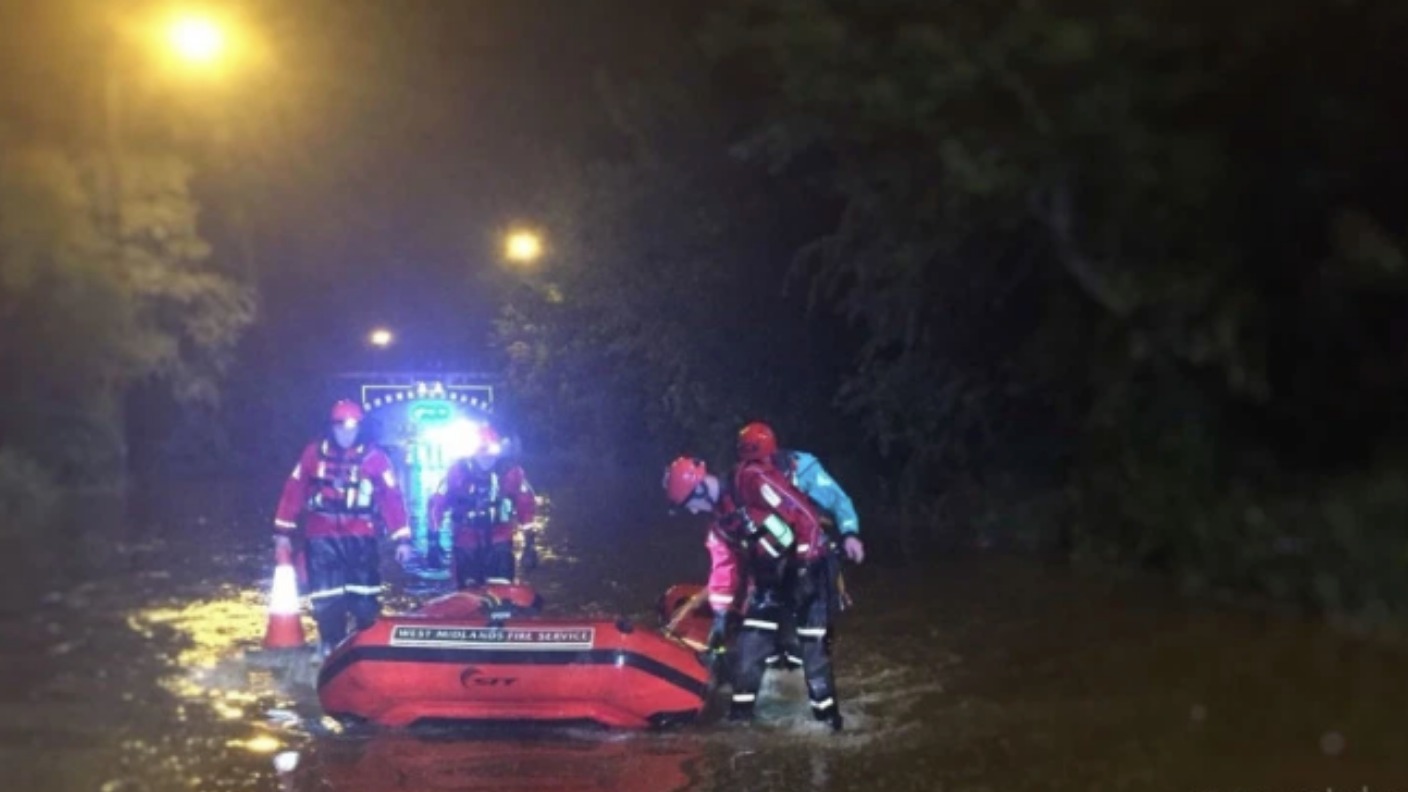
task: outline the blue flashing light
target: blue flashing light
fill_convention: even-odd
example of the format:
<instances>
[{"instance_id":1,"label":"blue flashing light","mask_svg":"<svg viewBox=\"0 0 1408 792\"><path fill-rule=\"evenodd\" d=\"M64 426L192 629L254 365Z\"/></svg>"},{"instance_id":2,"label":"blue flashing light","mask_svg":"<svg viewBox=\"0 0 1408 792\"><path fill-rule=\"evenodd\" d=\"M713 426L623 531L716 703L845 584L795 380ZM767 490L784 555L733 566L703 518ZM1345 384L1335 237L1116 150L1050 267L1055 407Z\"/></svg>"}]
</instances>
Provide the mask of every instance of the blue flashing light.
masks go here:
<instances>
[{"instance_id":1,"label":"blue flashing light","mask_svg":"<svg viewBox=\"0 0 1408 792\"><path fill-rule=\"evenodd\" d=\"M426 394L418 398L412 393L398 393L388 399L404 400L407 422L403 425L409 436L406 450L407 498L414 503L411 507L415 541L422 554L429 552L429 531L427 502L454 463L484 450L497 455L500 450L497 443L486 445L484 436L485 422L474 411L478 406L473 398L455 398L461 394ZM449 533L442 531L439 536L442 550L448 550ZM472 417L466 416L466 408L470 408Z\"/></svg>"},{"instance_id":2,"label":"blue flashing light","mask_svg":"<svg viewBox=\"0 0 1408 792\"><path fill-rule=\"evenodd\" d=\"M418 433L418 441L447 465L458 459L473 455L483 443L481 424L472 420L459 418L448 422L426 426Z\"/></svg>"}]
</instances>

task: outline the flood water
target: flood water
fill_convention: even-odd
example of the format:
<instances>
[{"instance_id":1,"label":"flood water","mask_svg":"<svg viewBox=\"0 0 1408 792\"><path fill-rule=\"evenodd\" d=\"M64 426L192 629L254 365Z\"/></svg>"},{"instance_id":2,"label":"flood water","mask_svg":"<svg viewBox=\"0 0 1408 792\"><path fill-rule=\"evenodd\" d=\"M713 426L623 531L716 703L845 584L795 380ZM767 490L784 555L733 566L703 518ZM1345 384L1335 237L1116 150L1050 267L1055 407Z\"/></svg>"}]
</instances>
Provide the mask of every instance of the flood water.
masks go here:
<instances>
[{"instance_id":1,"label":"flood water","mask_svg":"<svg viewBox=\"0 0 1408 792\"><path fill-rule=\"evenodd\" d=\"M847 730L837 736L811 723L799 674L770 674L758 724L703 723L662 733L347 730L320 715L307 660L273 659L260 651L275 483L183 486L176 496L76 499L69 518L42 536L26 537L0 593L0 761L6 789L25 790L550 790L1266 790L1408 790L1408 652L1287 617L1182 600L1153 585L1091 578L1029 560L973 555L917 567L875 548L876 561L847 573L856 604L839 622L836 661ZM551 499L543 564L528 576L556 614L624 614L653 625L655 599L671 583L701 581L708 568L701 524L658 510L654 476L560 480L542 488ZM411 607L403 577L393 576L388 609Z\"/></svg>"}]
</instances>

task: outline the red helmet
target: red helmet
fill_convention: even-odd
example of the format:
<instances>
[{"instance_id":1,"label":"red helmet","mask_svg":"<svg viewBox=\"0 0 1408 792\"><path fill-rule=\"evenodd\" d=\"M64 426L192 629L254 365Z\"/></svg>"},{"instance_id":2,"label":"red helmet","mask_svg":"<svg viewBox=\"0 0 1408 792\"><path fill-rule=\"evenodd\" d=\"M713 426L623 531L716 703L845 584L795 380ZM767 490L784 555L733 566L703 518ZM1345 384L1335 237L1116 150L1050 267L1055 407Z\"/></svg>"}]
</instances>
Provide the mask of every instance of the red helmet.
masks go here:
<instances>
[{"instance_id":1,"label":"red helmet","mask_svg":"<svg viewBox=\"0 0 1408 792\"><path fill-rule=\"evenodd\" d=\"M364 411L360 405L350 400L344 399L333 404L330 415L330 421L335 424L360 423L364 417Z\"/></svg>"},{"instance_id":2,"label":"red helmet","mask_svg":"<svg viewBox=\"0 0 1408 792\"><path fill-rule=\"evenodd\" d=\"M704 482L707 471L705 463L701 460L690 457L681 456L673 461L666 469L662 484L670 504L681 505L693 495Z\"/></svg>"},{"instance_id":3,"label":"red helmet","mask_svg":"<svg viewBox=\"0 0 1408 792\"><path fill-rule=\"evenodd\" d=\"M777 440L773 431L768 425L760 422L754 422L746 425L739 432L737 443L737 456L742 461L751 461L764 460L772 457L778 450Z\"/></svg>"}]
</instances>

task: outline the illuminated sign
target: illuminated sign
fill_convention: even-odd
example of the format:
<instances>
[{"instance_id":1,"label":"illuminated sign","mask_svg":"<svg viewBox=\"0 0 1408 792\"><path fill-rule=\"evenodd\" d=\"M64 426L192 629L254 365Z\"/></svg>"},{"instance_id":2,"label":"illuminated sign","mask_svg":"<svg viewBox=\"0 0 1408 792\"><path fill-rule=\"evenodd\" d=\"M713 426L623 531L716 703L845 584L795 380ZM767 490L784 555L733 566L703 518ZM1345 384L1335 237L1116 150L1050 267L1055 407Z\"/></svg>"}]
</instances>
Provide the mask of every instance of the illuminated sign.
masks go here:
<instances>
[{"instance_id":1,"label":"illuminated sign","mask_svg":"<svg viewBox=\"0 0 1408 792\"><path fill-rule=\"evenodd\" d=\"M417 423L431 423L448 420L454 413L454 405L458 404L484 411L492 410L493 387L485 385L447 385L443 382L431 380L402 384L367 384L362 386L362 403L372 410L400 403L413 404L411 420ZM437 404L444 405L445 411L442 415L438 410L421 410L423 417L418 417L416 413L421 404Z\"/></svg>"},{"instance_id":2,"label":"illuminated sign","mask_svg":"<svg viewBox=\"0 0 1408 792\"><path fill-rule=\"evenodd\" d=\"M417 424L438 424L450 421L455 416L455 408L452 403L445 401L419 401L411 404L408 411L410 420Z\"/></svg>"}]
</instances>

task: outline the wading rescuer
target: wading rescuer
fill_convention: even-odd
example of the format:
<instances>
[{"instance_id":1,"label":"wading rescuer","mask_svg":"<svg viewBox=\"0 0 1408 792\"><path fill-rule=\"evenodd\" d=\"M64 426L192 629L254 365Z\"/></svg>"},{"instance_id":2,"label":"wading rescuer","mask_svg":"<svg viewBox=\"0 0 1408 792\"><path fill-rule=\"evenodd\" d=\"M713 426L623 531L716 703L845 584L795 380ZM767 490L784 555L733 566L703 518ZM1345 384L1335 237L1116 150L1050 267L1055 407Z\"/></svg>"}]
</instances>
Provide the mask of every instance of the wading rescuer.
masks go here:
<instances>
[{"instance_id":1,"label":"wading rescuer","mask_svg":"<svg viewBox=\"0 0 1408 792\"><path fill-rule=\"evenodd\" d=\"M411 537L404 501L387 454L360 439L364 413L357 403L343 399L333 406L325 437L306 446L283 489L274 520L276 555L287 558L291 555L291 540L301 517L307 546L308 594L319 633L319 655L324 656L346 636L348 615L353 618L358 631L371 626L379 614L381 585L375 516L379 515L391 540L397 543L396 560L402 564L411 557Z\"/></svg>"},{"instance_id":2,"label":"wading rescuer","mask_svg":"<svg viewBox=\"0 0 1408 792\"><path fill-rule=\"evenodd\" d=\"M816 508L771 465L758 462L741 463L728 483L709 473L703 460L680 456L667 467L663 484L670 503L694 513L712 511L713 517L706 541L712 564L707 597L715 616L708 642L711 651L722 652L733 624L739 624L731 665L733 688L729 717L734 720L751 719L768 658L776 652L778 630L787 622L795 623L813 716L840 731L843 723L837 700L830 654L830 626L836 602L829 545ZM740 599L747 598L740 618L737 612Z\"/></svg>"},{"instance_id":3,"label":"wading rescuer","mask_svg":"<svg viewBox=\"0 0 1408 792\"><path fill-rule=\"evenodd\" d=\"M428 502L429 523L437 530L448 513L452 526L455 579L460 589L488 584L511 584L515 579L514 538L518 528L534 519L536 506L534 492L521 465L502 458L503 442L493 428L485 428L475 451L470 457L456 461ZM530 536L525 538L525 558L533 551Z\"/></svg>"},{"instance_id":4,"label":"wading rescuer","mask_svg":"<svg viewBox=\"0 0 1408 792\"><path fill-rule=\"evenodd\" d=\"M773 429L765 423L755 422L745 425L739 432L736 445L738 463L761 462L770 465L786 476L791 484L805 495L829 517L841 536L841 550L849 560L858 564L864 561L864 545L859 536L859 519L852 500L813 454L793 449L780 449ZM770 667L797 667L801 662L793 625L785 623L778 633L777 651L767 660ZM840 578L833 582L840 592ZM837 599L844 607L844 596ZM839 564L834 572L840 575Z\"/></svg>"}]
</instances>

